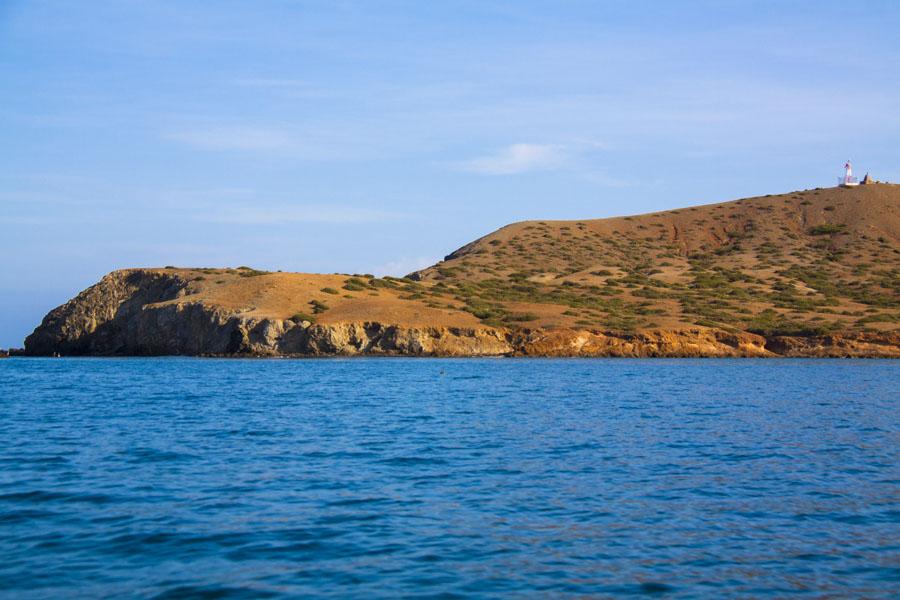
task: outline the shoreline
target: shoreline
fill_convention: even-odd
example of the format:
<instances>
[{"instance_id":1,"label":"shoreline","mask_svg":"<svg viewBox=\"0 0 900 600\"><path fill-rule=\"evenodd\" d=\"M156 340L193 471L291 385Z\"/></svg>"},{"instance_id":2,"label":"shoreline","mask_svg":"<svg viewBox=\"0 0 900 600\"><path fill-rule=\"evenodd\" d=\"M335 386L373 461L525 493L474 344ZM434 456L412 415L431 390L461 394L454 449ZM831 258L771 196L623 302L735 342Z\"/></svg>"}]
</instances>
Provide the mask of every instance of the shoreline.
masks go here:
<instances>
[{"instance_id":1,"label":"shoreline","mask_svg":"<svg viewBox=\"0 0 900 600\"><path fill-rule=\"evenodd\" d=\"M771 352L759 354L683 352L638 352L578 353L574 352L534 353L513 352L496 354L486 353L459 354L453 353L352 352L316 353L200 353L196 354L174 353L144 353L140 352L122 353L99 353L46 354L18 352L0 358L7 359L34 358L48 359L61 358L173 358L279 360L378 359L461 359L465 360L490 359L528 360L533 359L618 359L622 360L635 359L701 359L705 360L726 359L764 359L768 360L791 359L900 359L900 354L895 347L887 347L881 351L850 351L833 348L816 351L782 354Z\"/></svg>"},{"instance_id":2,"label":"shoreline","mask_svg":"<svg viewBox=\"0 0 900 600\"><path fill-rule=\"evenodd\" d=\"M852 360L874 361L881 360L891 361L900 359L900 357L883 355L831 355L827 356L805 355L784 356L780 355L762 356L588 356L579 355L565 356L477 355L466 356L410 355L382 355L370 354L340 355L154 355L75 355L63 356L29 355L14 355L2 358L31 360L68 359L112 360L121 359L198 359L203 360L306 361L353 360L402 360L407 359L427 361L432 360L459 360L463 361L494 360L531 361L546 360L563 361L568 360L591 361L613 360L618 361L672 360L683 361L695 360L710 361L726 360L751 361L755 360L770 361L827 360L831 361Z\"/></svg>"}]
</instances>

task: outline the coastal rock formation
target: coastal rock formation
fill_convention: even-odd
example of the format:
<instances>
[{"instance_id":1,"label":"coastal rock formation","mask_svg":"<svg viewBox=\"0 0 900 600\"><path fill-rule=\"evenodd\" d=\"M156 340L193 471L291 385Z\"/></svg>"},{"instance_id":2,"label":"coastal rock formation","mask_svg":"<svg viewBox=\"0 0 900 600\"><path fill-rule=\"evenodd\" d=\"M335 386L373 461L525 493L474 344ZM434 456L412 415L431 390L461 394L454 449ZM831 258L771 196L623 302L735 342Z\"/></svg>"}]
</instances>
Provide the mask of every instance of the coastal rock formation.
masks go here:
<instances>
[{"instance_id":1,"label":"coastal rock formation","mask_svg":"<svg viewBox=\"0 0 900 600\"><path fill-rule=\"evenodd\" d=\"M766 349L778 355L788 357L809 357L832 358L857 357L881 357L900 358L900 334L893 332L876 334L868 333L863 333L855 335L834 335L801 337L781 336L773 336L766 341Z\"/></svg>"},{"instance_id":2,"label":"coastal rock formation","mask_svg":"<svg viewBox=\"0 0 900 600\"><path fill-rule=\"evenodd\" d=\"M511 224L461 247L437 264L404 278L269 272L248 268L152 268L115 271L49 314L25 342L26 355L158 355L281 356L382 355L441 356L789 357L900 356L900 186L873 182L865 186L809 190L629 217L576 221L532 221Z\"/></svg>"},{"instance_id":3,"label":"coastal rock formation","mask_svg":"<svg viewBox=\"0 0 900 600\"><path fill-rule=\"evenodd\" d=\"M364 354L458 356L499 355L510 353L512 349L503 332L487 327L420 327L366 322L319 324L293 319L259 318L237 314L193 300L187 292L189 284L183 277L150 270L114 271L72 300L50 312L24 345L28 355L244 355L257 356L302 355L315 356Z\"/></svg>"},{"instance_id":4,"label":"coastal rock formation","mask_svg":"<svg viewBox=\"0 0 900 600\"><path fill-rule=\"evenodd\" d=\"M732 333L712 328L693 328L627 333L580 329L534 329L483 327L412 326L374 322L352 322L317 324L294 319L260 318L233 313L191 298L188 281L183 277L150 270L115 271L48 315L25 343L26 355L182 355L211 356L295 356L386 355L469 357L478 356L611 357L744 357L811 356L833 357L868 356L900 357L900 335L816 336L812 337L764 336L744 332Z\"/></svg>"},{"instance_id":5,"label":"coastal rock formation","mask_svg":"<svg viewBox=\"0 0 900 600\"><path fill-rule=\"evenodd\" d=\"M747 333L734 334L714 329L695 328L674 330L652 330L631 334L578 330L567 330L535 331L513 336L515 354L527 356L656 357L754 357L773 356L772 352L766 349L766 339L758 335Z\"/></svg>"}]
</instances>

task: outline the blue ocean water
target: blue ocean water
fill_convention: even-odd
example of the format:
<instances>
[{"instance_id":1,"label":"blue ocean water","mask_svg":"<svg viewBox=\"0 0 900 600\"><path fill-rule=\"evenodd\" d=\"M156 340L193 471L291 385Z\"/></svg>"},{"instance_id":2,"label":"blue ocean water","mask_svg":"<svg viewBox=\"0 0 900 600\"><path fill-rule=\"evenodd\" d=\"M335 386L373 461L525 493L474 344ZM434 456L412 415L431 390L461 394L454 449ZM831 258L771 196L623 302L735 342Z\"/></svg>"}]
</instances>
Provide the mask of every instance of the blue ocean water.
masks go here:
<instances>
[{"instance_id":1,"label":"blue ocean water","mask_svg":"<svg viewBox=\"0 0 900 600\"><path fill-rule=\"evenodd\" d=\"M824 360L443 360L403 359L295 360L165 359L8 359L0 362L0 595L12 598L107 597L411 597L422 598L663 596L668 597L898 597L900 588L900 362Z\"/></svg>"}]
</instances>

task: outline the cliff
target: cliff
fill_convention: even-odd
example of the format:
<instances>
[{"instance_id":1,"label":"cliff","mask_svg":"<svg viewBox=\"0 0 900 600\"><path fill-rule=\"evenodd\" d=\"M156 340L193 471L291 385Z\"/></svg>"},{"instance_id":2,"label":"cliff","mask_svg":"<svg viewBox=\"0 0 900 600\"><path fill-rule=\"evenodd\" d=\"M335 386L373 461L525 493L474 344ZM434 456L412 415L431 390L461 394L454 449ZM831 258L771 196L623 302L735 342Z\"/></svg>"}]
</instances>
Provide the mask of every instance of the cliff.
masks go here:
<instances>
[{"instance_id":1,"label":"cliff","mask_svg":"<svg viewBox=\"0 0 900 600\"><path fill-rule=\"evenodd\" d=\"M436 265L405 278L265 272L247 268L131 269L114 272L47 315L24 345L28 355L199 355L256 356L401 355L454 356L504 355L515 356L900 356L900 186L874 184L852 189L811 190L637 216L583 221L538 221L512 224L462 247Z\"/></svg>"},{"instance_id":2,"label":"cliff","mask_svg":"<svg viewBox=\"0 0 900 600\"><path fill-rule=\"evenodd\" d=\"M284 355L331 355L374 354L463 356L504 354L510 352L510 347L502 332L486 327L401 326L374 322L346 322L323 325L312 323L307 315L289 318L261 317L207 303L193 296L190 283L183 273L136 269L113 272L66 304L51 311L25 343L27 354L34 355L239 355L265 356Z\"/></svg>"}]
</instances>

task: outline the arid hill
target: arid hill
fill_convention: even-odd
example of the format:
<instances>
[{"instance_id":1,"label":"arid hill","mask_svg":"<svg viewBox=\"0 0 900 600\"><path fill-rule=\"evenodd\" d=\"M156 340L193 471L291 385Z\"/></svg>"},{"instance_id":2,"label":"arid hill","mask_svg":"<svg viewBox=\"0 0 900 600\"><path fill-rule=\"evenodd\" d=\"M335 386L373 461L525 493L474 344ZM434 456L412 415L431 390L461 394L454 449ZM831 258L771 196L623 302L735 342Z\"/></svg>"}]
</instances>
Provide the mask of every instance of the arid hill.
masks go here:
<instances>
[{"instance_id":1,"label":"arid hill","mask_svg":"<svg viewBox=\"0 0 900 600\"><path fill-rule=\"evenodd\" d=\"M511 224L450 254L443 262L413 275L415 279L432 284L456 297L465 298L470 311L489 322L498 324L529 323L534 326L596 327L624 331L697 325L772 334L801 335L836 332L897 330L900 319L900 185L876 184L849 188L818 189L628 217L575 221L531 221Z\"/></svg>"},{"instance_id":2,"label":"arid hill","mask_svg":"<svg viewBox=\"0 0 900 600\"><path fill-rule=\"evenodd\" d=\"M402 279L355 275L326 275L264 272L244 267L236 269L134 269L115 272L48 315L26 342L28 354L134 354L321 355L340 354L629 356L900 356L900 185L874 184L852 188L818 189L628 217L574 221L532 221L512 224L458 249L440 263Z\"/></svg>"}]
</instances>

